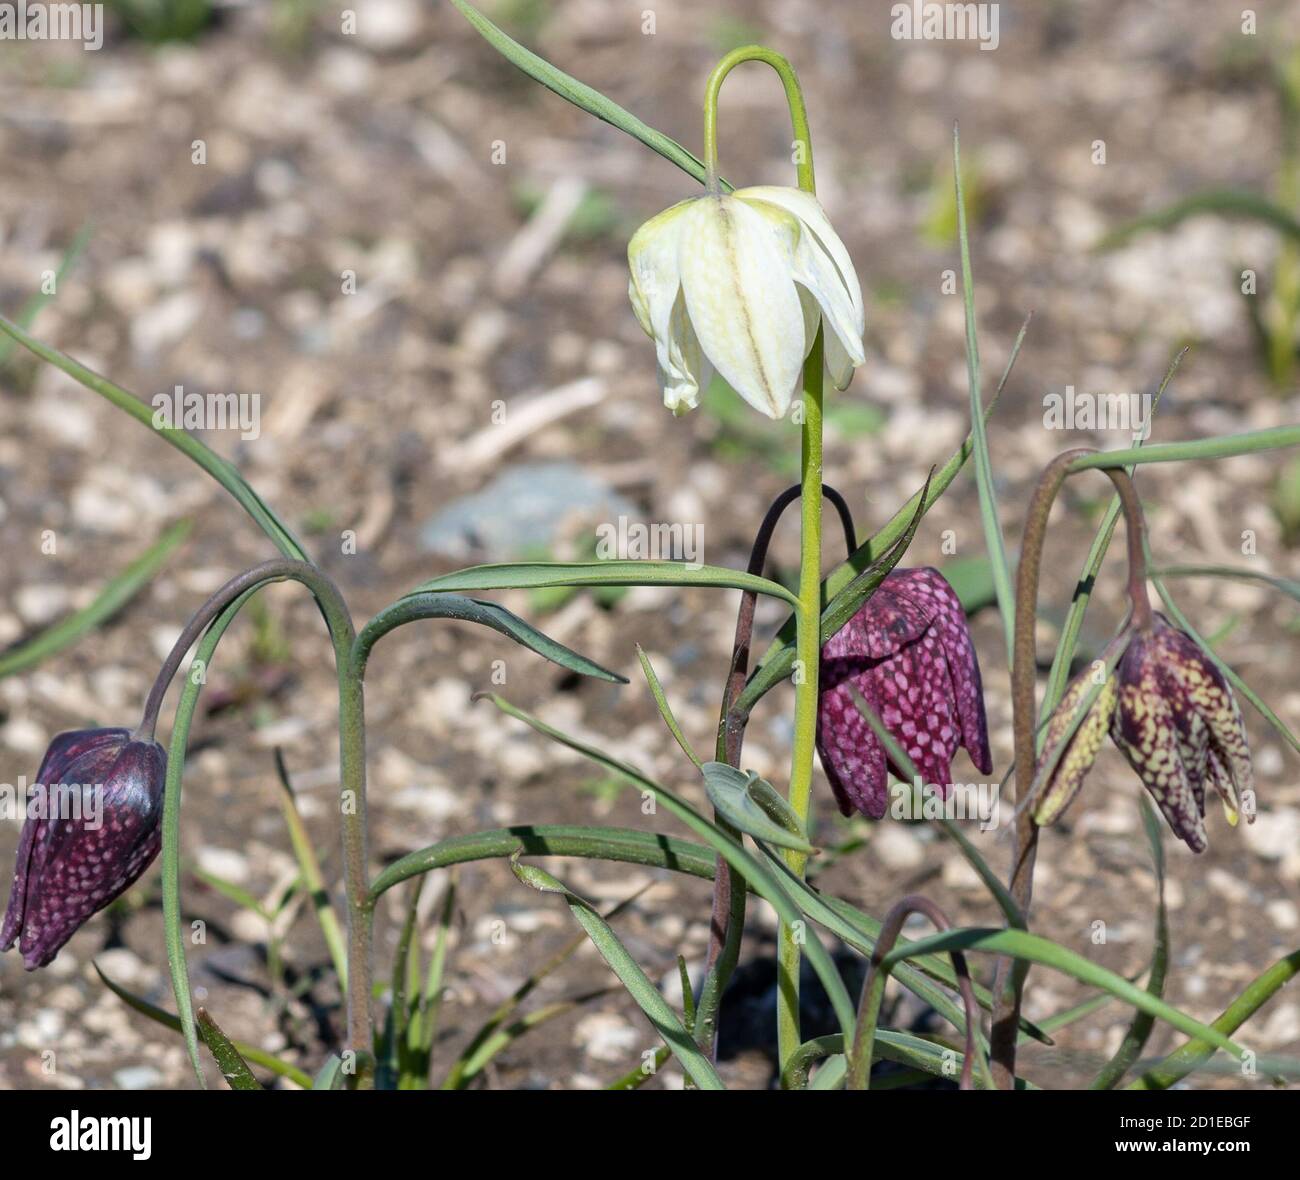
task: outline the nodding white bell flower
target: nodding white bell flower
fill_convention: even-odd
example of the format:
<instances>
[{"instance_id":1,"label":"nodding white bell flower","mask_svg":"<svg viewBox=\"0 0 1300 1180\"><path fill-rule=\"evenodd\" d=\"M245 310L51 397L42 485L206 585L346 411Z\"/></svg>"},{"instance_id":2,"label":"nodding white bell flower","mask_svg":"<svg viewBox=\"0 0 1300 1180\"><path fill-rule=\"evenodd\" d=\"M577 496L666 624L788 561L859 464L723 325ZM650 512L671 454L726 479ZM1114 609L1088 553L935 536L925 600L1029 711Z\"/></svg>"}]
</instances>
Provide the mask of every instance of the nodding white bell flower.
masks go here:
<instances>
[{"instance_id":1,"label":"nodding white bell flower","mask_svg":"<svg viewBox=\"0 0 1300 1180\"><path fill-rule=\"evenodd\" d=\"M643 224L629 242L630 298L640 324L655 343L664 402L676 415L696 407L715 370L752 406L775 420L786 415L819 325L824 327L825 368L837 389L846 389L855 367L863 363L864 310L860 286L848 253L815 196L789 187L759 186L681 201Z\"/></svg>"}]
</instances>

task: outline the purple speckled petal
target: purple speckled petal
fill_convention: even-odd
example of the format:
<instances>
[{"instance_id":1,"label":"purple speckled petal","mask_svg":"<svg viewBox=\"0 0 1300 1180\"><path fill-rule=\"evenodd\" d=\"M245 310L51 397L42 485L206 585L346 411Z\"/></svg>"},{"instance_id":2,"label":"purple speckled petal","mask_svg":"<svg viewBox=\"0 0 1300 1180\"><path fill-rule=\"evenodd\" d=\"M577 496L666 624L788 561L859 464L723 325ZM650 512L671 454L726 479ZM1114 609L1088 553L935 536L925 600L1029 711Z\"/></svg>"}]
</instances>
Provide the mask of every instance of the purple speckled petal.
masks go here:
<instances>
[{"instance_id":1,"label":"purple speckled petal","mask_svg":"<svg viewBox=\"0 0 1300 1180\"><path fill-rule=\"evenodd\" d=\"M866 662L847 658L822 660L819 684L817 747L821 762L842 814L849 816L856 810L878 820L884 815L888 802L885 752L877 737L853 700L848 685L852 683L872 707L878 710L873 681L866 669Z\"/></svg>"},{"instance_id":2,"label":"purple speckled petal","mask_svg":"<svg viewBox=\"0 0 1300 1180\"><path fill-rule=\"evenodd\" d=\"M59 735L50 746L37 779L48 790L64 787L62 807L53 794L47 795L45 813L27 818L20 843L18 861L0 942L0 949L8 949L17 940L28 970L47 965L82 923L129 888L156 856L161 844L160 825L166 753L154 742L131 741L126 730L98 730Z\"/></svg>"},{"instance_id":3,"label":"purple speckled petal","mask_svg":"<svg viewBox=\"0 0 1300 1180\"><path fill-rule=\"evenodd\" d=\"M958 747L964 743L982 772L991 774L992 766L978 665L965 618L954 591L936 570L926 568L891 571L860 611L823 647L817 742L823 765L842 810L848 815L853 808L879 819L887 808L888 767L882 746L857 709L845 683L850 680L880 716L889 733L904 747L926 780L941 787L946 797L951 785L951 761Z\"/></svg>"},{"instance_id":4,"label":"purple speckled petal","mask_svg":"<svg viewBox=\"0 0 1300 1180\"><path fill-rule=\"evenodd\" d=\"M993 769L979 665L965 613L953 588L937 570L927 567L903 571L906 583L905 593L931 618L931 626L942 642L961 726L961 742L967 749L974 764L985 774L991 774Z\"/></svg>"},{"instance_id":5,"label":"purple speckled petal","mask_svg":"<svg viewBox=\"0 0 1300 1180\"><path fill-rule=\"evenodd\" d=\"M1208 844L1203 818L1203 782L1200 793L1194 788L1183 753L1191 728L1189 719L1180 716L1187 702L1166 696L1164 660L1168 657L1163 644L1147 633L1137 633L1118 666L1120 685L1117 706L1112 720L1111 735L1158 804L1174 832L1195 852L1204 851Z\"/></svg>"}]
</instances>

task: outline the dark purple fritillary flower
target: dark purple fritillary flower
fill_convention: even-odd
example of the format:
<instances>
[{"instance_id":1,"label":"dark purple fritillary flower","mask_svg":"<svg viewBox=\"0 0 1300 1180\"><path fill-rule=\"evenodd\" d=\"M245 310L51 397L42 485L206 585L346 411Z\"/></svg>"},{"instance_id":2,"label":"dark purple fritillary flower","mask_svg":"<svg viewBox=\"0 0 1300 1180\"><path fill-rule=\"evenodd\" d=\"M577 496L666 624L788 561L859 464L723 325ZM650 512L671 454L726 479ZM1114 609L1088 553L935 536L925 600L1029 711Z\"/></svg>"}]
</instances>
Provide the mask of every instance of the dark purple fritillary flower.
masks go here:
<instances>
[{"instance_id":1,"label":"dark purple fritillary flower","mask_svg":"<svg viewBox=\"0 0 1300 1180\"><path fill-rule=\"evenodd\" d=\"M1204 825L1206 781L1219 793L1228 821L1235 826L1240 810L1252 823L1255 815L1252 768L1243 720L1233 692L1222 672L1191 637L1156 613L1151 626L1136 631L1118 667L1119 692L1110 733L1157 802L1174 832L1196 853L1208 847Z\"/></svg>"},{"instance_id":2,"label":"dark purple fritillary flower","mask_svg":"<svg viewBox=\"0 0 1300 1180\"><path fill-rule=\"evenodd\" d=\"M892 570L862 608L823 648L819 684L818 751L842 813L849 816L855 809L875 819L884 816L888 800L887 752L855 705L848 685L854 685L923 774L926 783L938 785L946 798L951 785L951 761L959 746L965 746L976 766L987 775L993 770L978 662L964 613L954 590L938 571L930 568Z\"/></svg>"},{"instance_id":3,"label":"dark purple fritillary flower","mask_svg":"<svg viewBox=\"0 0 1300 1180\"><path fill-rule=\"evenodd\" d=\"M44 795L29 792L28 813L19 842L14 881L0 935L0 951L9 949L17 940L28 971L48 965L84 921L122 894L142 874L160 850L162 801L167 755L156 742L135 740L127 729L94 729L61 733L49 745L37 776Z\"/></svg>"}]
</instances>

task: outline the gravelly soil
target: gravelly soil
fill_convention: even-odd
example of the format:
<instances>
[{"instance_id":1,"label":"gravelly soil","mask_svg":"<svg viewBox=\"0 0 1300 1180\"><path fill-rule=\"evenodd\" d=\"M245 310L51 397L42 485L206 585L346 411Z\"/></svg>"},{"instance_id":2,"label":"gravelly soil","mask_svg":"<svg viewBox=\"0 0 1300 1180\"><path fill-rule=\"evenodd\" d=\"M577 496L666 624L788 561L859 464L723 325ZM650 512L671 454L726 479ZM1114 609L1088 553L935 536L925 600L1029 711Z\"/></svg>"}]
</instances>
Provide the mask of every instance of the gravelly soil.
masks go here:
<instances>
[{"instance_id":1,"label":"gravelly soil","mask_svg":"<svg viewBox=\"0 0 1300 1180\"><path fill-rule=\"evenodd\" d=\"M705 410L675 421L657 403L652 352L626 306L625 239L642 219L692 190L675 168L509 71L448 6L368 0L350 37L323 11L301 45L276 41L263 14L238 8L193 45L152 48L113 35L103 51L0 43L0 308L12 315L89 221L90 243L34 330L147 399L176 387L260 395L260 437L208 432L338 580L359 620L436 572L517 552L427 552L423 527L441 509L525 463L566 463L599 480L644 519L701 525L707 562L741 566L765 504L791 480L795 430ZM1000 47L892 41L884 7L807 0L657 5L655 35L642 34L640 7L584 2L506 5L501 20L543 53L694 149L704 76L720 52L751 38L779 47L800 68L812 116L819 191L861 274L868 304L867 362L832 418L825 470L867 529L883 521L960 442L968 422L961 297L944 293L957 253L946 227L952 118L961 117L985 374L1000 374L1026 311L1036 319L989 431L1005 531L1013 547L1034 472L1069 445L1124 446L1120 433L1044 429L1045 393L1149 393L1180 346L1192 348L1159 411L1155 439L1180 439L1294 422L1300 398L1273 389L1261 369L1238 287L1243 267L1268 275L1279 245L1269 231L1202 218L1103 255L1093 245L1119 220L1207 186L1270 189L1279 146L1278 103L1260 63L1300 8L1279 3L1254 39L1240 34L1240 5L1144 3L1001 5ZM737 604L732 592L632 590L613 602L496 597L633 682L627 688L574 680L489 633L430 622L385 639L367 683L375 863L452 834L525 821L646 825L639 798L470 697L488 687L651 770L698 803L704 797L640 683L633 642L647 648L693 743L709 749ZM50 735L92 722L130 725L160 660L192 608L227 576L272 554L256 528L185 459L68 379L14 355L0 371L0 642L13 643L80 605L174 519L192 517L194 532L151 586L107 627L0 687L2 779L32 774ZM278 587L225 640L191 744L182 840L191 862L269 898L293 879L272 754L282 748L328 874L337 878L333 672L317 613L294 588ZM180 1042L106 993L90 964L158 1003L169 1004L156 869L38 975L0 957L0 1087L179 1086L189 1078ZM1295 754L1251 711L1260 820L1235 832L1212 815L1209 853L1195 858L1167 835L1173 960L1167 998L1206 1020L1300 938L1300 798ZM1141 973L1149 957L1153 887L1129 769L1108 749L1065 825L1043 836L1034 927L1120 972ZM270 979L262 921L190 879L185 904L209 935L190 951L196 990L230 1032L313 1069L340 1030L337 995L323 983L294 998ZM1229 563L1294 576L1298 565L1268 504L1284 460L1264 455L1141 473L1157 561ZM462 870L440 1062L572 932L569 916L492 862ZM876 914L905 892L924 888L959 922L997 922L997 911L961 859L925 826L841 822L818 773L818 824L825 845L862 838L820 881ZM1182 580L1174 588L1184 609L1293 730L1300 722L1294 603L1257 584ZM513 1045L476 1085L598 1086L631 1069L655 1040L630 1001L611 991ZM788 124L775 80L751 66L727 82L721 112L723 171L743 183L789 183ZM664 875L618 923L630 949L672 995L676 952L697 966L706 948L707 884ZM1101 478L1073 482L1054 523L1040 607L1046 654L1108 490ZM1084 1084L1123 1035L1127 1013L1113 1005L1024 1054L1027 1076L1048 1087ZM965 473L922 525L908 561L938 564L983 552L974 481ZM997 612L974 616L998 769L1010 762L1010 708ZM776 692L753 719L745 764L785 782L789 695ZM1300 1053L1300 1005L1284 991L1241 1034L1259 1053ZM612 905L654 876L629 867L555 863L575 890ZM1122 616L1123 569L1118 546L1099 582L1084 644L1094 654ZM604 986L608 972L586 946L540 990L542 1002ZM577 381L583 408L511 437L510 414ZM1046 1019L1086 993L1043 969L1031 976L1028 1015ZM285 953L294 980L326 961L308 913L292 925ZM575 517L538 540L555 557L584 554L593 521ZM723 1065L729 1082L764 1085L769 1071L760 1048ZM755 906L747 957L770 955L771 916ZM558 241L538 227L578 193L578 214ZM377 943L386 963L401 919L394 892ZM773 550L782 575L798 561L793 524ZM979 846L1003 868L1007 841L985 832ZM8 865L19 828L0 826L0 861ZM1246 1078L1202 1076L1195 1085L1255 1085ZM1178 1043L1158 1027L1149 1054Z\"/></svg>"}]
</instances>

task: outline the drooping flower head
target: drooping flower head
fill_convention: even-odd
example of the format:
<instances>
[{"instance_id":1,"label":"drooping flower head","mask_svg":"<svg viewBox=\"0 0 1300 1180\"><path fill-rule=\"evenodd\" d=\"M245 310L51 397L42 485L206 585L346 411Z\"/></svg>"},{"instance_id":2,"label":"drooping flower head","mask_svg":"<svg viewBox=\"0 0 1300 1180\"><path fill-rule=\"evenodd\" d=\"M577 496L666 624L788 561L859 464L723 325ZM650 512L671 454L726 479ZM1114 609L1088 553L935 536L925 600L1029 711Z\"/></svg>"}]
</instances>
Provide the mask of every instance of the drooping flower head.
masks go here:
<instances>
[{"instance_id":1,"label":"drooping flower head","mask_svg":"<svg viewBox=\"0 0 1300 1180\"><path fill-rule=\"evenodd\" d=\"M127 729L105 728L60 733L50 744L38 772L39 795L33 786L18 849L13 884L0 934L0 952L18 943L27 970L45 967L84 922L123 893L142 874L160 850L162 801L166 766L166 753L155 741L135 740Z\"/></svg>"},{"instance_id":2,"label":"drooping flower head","mask_svg":"<svg viewBox=\"0 0 1300 1180\"><path fill-rule=\"evenodd\" d=\"M695 408L715 369L748 403L773 419L786 415L819 324L825 326L825 365L837 389L846 389L855 367L863 362L864 309L860 287L850 257L814 195L787 187L761 186L681 201L643 224L629 243L630 299L641 326L654 341L665 404L677 414Z\"/></svg>"},{"instance_id":3,"label":"drooping flower head","mask_svg":"<svg viewBox=\"0 0 1300 1180\"><path fill-rule=\"evenodd\" d=\"M822 763L842 812L849 816L855 809L875 819L884 816L888 801L888 763L886 751L854 701L850 684L859 692L922 773L927 785L937 785L946 798L951 787L951 761L959 746L965 746L976 766L987 775L993 770L978 662L964 613L956 593L939 572L929 567L891 571L857 614L824 645L821 659L817 745Z\"/></svg>"},{"instance_id":4,"label":"drooping flower head","mask_svg":"<svg viewBox=\"0 0 1300 1180\"><path fill-rule=\"evenodd\" d=\"M1105 728L1152 795L1173 831L1195 852L1204 851L1208 844L1204 822L1206 783L1219 794L1228 822L1235 825L1241 812L1252 823L1255 815L1253 776L1245 728L1236 698L1221 670L1190 636L1156 613L1149 626L1134 630L1112 677L1067 746L1034 810L1037 823L1050 823L1067 808L1095 759ZM1068 729L1070 717L1087 692L1087 672L1072 683L1050 721L1039 769L1045 764L1053 744Z\"/></svg>"}]
</instances>

